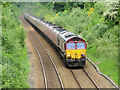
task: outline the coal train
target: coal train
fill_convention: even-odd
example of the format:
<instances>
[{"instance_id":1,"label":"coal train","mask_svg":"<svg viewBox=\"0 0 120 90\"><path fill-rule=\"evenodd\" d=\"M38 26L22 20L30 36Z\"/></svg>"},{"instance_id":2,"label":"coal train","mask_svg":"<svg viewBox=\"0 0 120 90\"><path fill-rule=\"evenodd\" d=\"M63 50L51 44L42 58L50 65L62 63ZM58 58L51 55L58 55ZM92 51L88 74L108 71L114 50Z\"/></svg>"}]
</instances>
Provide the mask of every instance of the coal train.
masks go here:
<instances>
[{"instance_id":1,"label":"coal train","mask_svg":"<svg viewBox=\"0 0 120 90\"><path fill-rule=\"evenodd\" d=\"M49 38L51 42L55 45L58 50L60 54L63 58L63 60L66 65L66 66L71 67L84 67L86 62L86 51L87 45L84 39L69 31L65 29L51 23L43 20L34 16L27 14L26 15L25 13L24 18L35 26L45 34L47 38Z\"/></svg>"}]
</instances>

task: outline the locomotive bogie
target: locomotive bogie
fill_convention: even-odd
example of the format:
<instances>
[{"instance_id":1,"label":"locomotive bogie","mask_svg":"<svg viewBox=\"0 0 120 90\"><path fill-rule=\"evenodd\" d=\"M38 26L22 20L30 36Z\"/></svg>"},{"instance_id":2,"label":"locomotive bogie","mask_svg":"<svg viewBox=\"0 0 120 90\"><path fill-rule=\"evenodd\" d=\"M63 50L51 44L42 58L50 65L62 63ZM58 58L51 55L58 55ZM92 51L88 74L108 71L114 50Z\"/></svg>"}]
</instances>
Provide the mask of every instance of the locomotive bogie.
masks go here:
<instances>
[{"instance_id":1,"label":"locomotive bogie","mask_svg":"<svg viewBox=\"0 0 120 90\"><path fill-rule=\"evenodd\" d=\"M86 57L82 57L84 58L76 59L78 58L74 59L68 59L70 58L66 59L66 65L69 67L82 67L83 68L85 66L86 62Z\"/></svg>"}]
</instances>

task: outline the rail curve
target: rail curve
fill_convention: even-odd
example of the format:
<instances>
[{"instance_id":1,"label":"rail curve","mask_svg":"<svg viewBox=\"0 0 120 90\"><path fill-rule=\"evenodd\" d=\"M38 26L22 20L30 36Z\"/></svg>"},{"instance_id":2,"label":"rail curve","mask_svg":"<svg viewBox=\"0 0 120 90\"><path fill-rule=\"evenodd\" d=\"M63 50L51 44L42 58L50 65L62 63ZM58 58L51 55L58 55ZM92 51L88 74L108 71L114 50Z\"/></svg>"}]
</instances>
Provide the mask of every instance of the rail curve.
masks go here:
<instances>
[{"instance_id":1,"label":"rail curve","mask_svg":"<svg viewBox=\"0 0 120 90\"><path fill-rule=\"evenodd\" d=\"M98 67L87 57L86 57L89 62L93 65L97 72L108 80L110 81L110 83L120 90L120 88L112 81L114 80L112 80L107 76L101 72L100 71Z\"/></svg>"}]
</instances>

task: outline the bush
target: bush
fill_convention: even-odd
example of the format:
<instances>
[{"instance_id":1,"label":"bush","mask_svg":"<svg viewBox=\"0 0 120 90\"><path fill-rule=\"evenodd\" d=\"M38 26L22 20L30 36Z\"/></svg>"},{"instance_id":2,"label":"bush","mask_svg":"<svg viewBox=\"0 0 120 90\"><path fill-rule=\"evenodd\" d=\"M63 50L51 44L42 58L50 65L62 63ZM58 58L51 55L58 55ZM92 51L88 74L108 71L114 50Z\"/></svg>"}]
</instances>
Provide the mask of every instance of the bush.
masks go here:
<instances>
[{"instance_id":1,"label":"bush","mask_svg":"<svg viewBox=\"0 0 120 90\"><path fill-rule=\"evenodd\" d=\"M2 66L2 86L0 86L0 88L29 88L29 86L27 82L27 78L29 71L29 66L28 62L27 51L26 49L24 39L25 41L25 33L20 25L20 23L18 19L19 11L18 7L16 7L16 3L8 3L3 2L2 5L3 5L2 12L2 18L3 16L2 23L2 55L2 63L0 63L0 66Z\"/></svg>"}]
</instances>

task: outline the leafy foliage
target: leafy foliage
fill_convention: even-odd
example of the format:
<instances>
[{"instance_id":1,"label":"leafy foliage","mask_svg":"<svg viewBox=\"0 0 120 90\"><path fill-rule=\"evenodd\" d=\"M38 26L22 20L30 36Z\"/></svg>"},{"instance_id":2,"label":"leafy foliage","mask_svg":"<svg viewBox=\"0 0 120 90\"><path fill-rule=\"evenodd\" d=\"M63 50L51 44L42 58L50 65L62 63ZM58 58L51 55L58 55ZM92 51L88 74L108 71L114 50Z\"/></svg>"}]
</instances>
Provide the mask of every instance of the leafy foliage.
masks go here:
<instances>
[{"instance_id":1,"label":"leafy foliage","mask_svg":"<svg viewBox=\"0 0 120 90\"><path fill-rule=\"evenodd\" d=\"M27 51L26 49L24 39L25 41L25 33L23 29L20 25L19 19L18 17L20 13L19 14L19 9L16 5L18 4L14 3L2 2L2 63L0 63L0 66L2 66L2 87L0 87L1 88L25 88L29 87L29 86L26 81L27 81L27 76L29 72L29 66L28 62Z\"/></svg>"}]
</instances>

